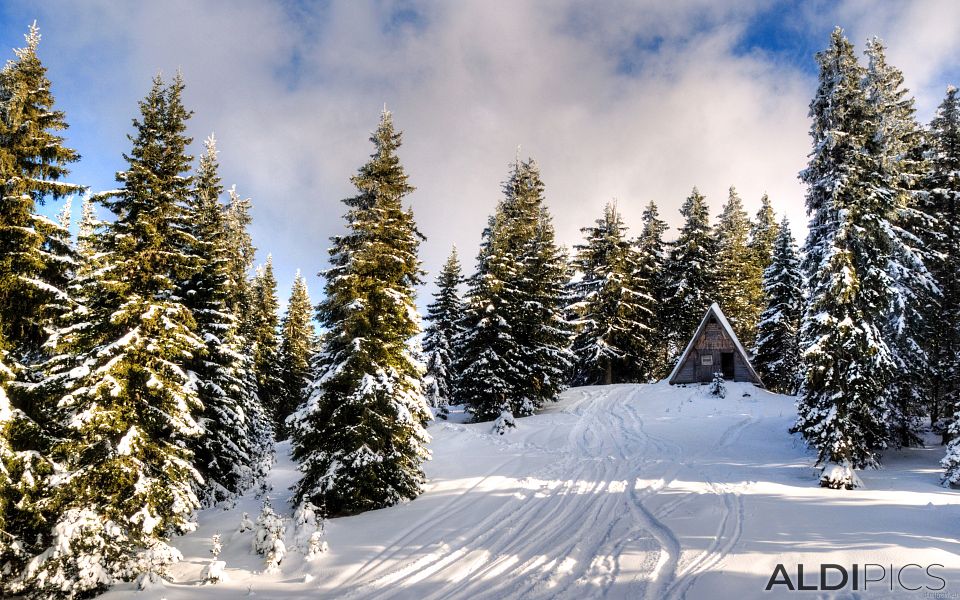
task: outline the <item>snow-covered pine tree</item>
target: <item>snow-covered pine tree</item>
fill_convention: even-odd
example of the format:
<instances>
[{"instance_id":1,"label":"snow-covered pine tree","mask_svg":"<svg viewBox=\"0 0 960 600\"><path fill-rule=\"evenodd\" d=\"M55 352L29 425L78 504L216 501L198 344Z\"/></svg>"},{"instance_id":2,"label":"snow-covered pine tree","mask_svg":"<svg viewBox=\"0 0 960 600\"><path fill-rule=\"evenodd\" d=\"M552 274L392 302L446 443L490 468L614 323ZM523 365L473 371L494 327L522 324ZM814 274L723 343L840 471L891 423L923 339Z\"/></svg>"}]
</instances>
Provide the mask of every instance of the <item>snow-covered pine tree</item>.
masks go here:
<instances>
[{"instance_id":1,"label":"snow-covered pine tree","mask_svg":"<svg viewBox=\"0 0 960 600\"><path fill-rule=\"evenodd\" d=\"M637 253L637 263L634 278L650 300L649 313L640 314L640 319L649 318L647 325L637 337L636 342L641 351L641 363L644 367L642 380L654 379L664 376L668 370L669 348L664 333L669 327L665 320L665 304L667 276L666 269L666 246L663 237L668 228L666 222L660 219L658 209L654 201L650 201L642 213L642 230L635 242Z\"/></svg>"},{"instance_id":2,"label":"snow-covered pine tree","mask_svg":"<svg viewBox=\"0 0 960 600\"><path fill-rule=\"evenodd\" d=\"M285 314L281 321L280 376L282 383L282 391L276 404L278 412L275 426L278 432L278 439L286 439L287 435L285 421L307 398L312 376L313 355L316 345L316 335L312 321L313 311L306 281L298 269L294 280Z\"/></svg>"},{"instance_id":3,"label":"snow-covered pine tree","mask_svg":"<svg viewBox=\"0 0 960 600\"><path fill-rule=\"evenodd\" d=\"M715 232L717 251L715 259L716 291L715 298L730 321L739 339L749 347L753 345L756 335L756 322L763 307L762 270L755 254L749 246L749 235L752 225L735 188L731 185L728 198L719 217Z\"/></svg>"},{"instance_id":4,"label":"snow-covered pine tree","mask_svg":"<svg viewBox=\"0 0 960 600\"><path fill-rule=\"evenodd\" d=\"M614 203L607 203L602 218L595 221L595 226L580 229L585 236L585 243L575 246L576 253L571 265L578 272L570 286L574 301L570 308L578 330L572 345L572 351L575 357L572 382L576 385L590 385L645 381L650 375L644 364L644 355L651 350L638 344L638 337L648 341L651 337L650 324L653 320L652 300L636 279L639 258L636 249L627 236L627 229Z\"/></svg>"},{"instance_id":5,"label":"snow-covered pine tree","mask_svg":"<svg viewBox=\"0 0 960 600\"><path fill-rule=\"evenodd\" d=\"M461 335L464 304L458 289L463 280L458 254L454 246L436 279L437 290L433 296L433 302L427 306L427 317L428 325L425 329L423 347L426 358L427 373L425 380L428 400L434 408L438 409L441 415L446 414L447 403L456 397L455 389L457 374L455 366L456 344Z\"/></svg>"},{"instance_id":6,"label":"snow-covered pine tree","mask_svg":"<svg viewBox=\"0 0 960 600\"><path fill-rule=\"evenodd\" d=\"M206 352L195 356L188 366L195 375L198 394L204 409L198 420L204 432L191 442L195 465L204 479L198 491L204 505L211 505L234 496L253 484L258 456L256 446L250 443L247 407L257 398L250 396L244 380L250 363L245 358L239 334L239 319L230 306L230 241L224 208L220 201L223 190L220 178L215 137L211 135L205 142L205 150L200 159L188 205L188 234L186 252L200 257L200 266L190 278L181 283L178 295L190 310L196 323L196 332L206 345Z\"/></svg>"},{"instance_id":7,"label":"snow-covered pine tree","mask_svg":"<svg viewBox=\"0 0 960 600\"><path fill-rule=\"evenodd\" d=\"M945 470L943 481L949 485L960 485L960 260L960 95L956 87L950 86L929 128L929 167L922 187L928 190L927 202L936 217L937 229L930 243L940 259L932 262L932 268L942 292L939 317L929 339L930 352L939 366L931 392L931 418L935 421L943 420L947 423L946 438L950 441L942 465Z\"/></svg>"},{"instance_id":8,"label":"snow-covered pine tree","mask_svg":"<svg viewBox=\"0 0 960 600\"><path fill-rule=\"evenodd\" d=\"M763 290L767 299L765 308L760 316L757 329L757 340L752 361L767 388L778 393L795 394L800 386L802 366L800 354L799 330L804 307L803 288L803 278L800 261L788 221L785 217L778 228L778 234L772 249L772 261L764 272Z\"/></svg>"},{"instance_id":9,"label":"snow-covered pine tree","mask_svg":"<svg viewBox=\"0 0 960 600\"><path fill-rule=\"evenodd\" d=\"M671 245L666 271L667 277L665 303L662 322L668 329L662 332L668 342L671 362L683 348L699 323L704 313L716 297L716 282L715 265L716 243L709 222L709 210L705 199L695 187L680 209L685 220L678 237Z\"/></svg>"},{"instance_id":10,"label":"snow-covered pine tree","mask_svg":"<svg viewBox=\"0 0 960 600\"><path fill-rule=\"evenodd\" d=\"M192 529L191 514L200 505L193 490L200 479L187 444L202 431L194 417L201 409L194 376L183 367L205 348L189 310L177 295L177 283L192 277L200 261L183 251L190 237L184 214L192 189L185 123L190 114L181 103L183 84L179 74L168 87L158 76L140 106L141 116L133 121L132 150L125 158L129 169L116 174L122 188L98 197L116 217L95 235L97 277L88 307L77 313L77 322L60 334L58 349L78 354L75 362L62 364L46 384L64 390L56 402L61 412L62 438L55 450L67 469L50 483L57 517L51 521L52 531L44 540L48 549L36 553L15 583L21 590L42 597L89 595L118 579L160 575L166 565L180 557L176 549L164 543L167 536Z\"/></svg>"},{"instance_id":11,"label":"snow-covered pine tree","mask_svg":"<svg viewBox=\"0 0 960 600\"><path fill-rule=\"evenodd\" d=\"M426 424L431 416L422 391L423 366L416 359L419 350L411 347L421 328L414 300L416 286L421 283L422 273L417 254L421 238L411 210L403 208L403 198L413 191L397 155L402 135L394 129L392 114L385 110L371 139L376 150L352 179L358 195L345 199L347 233L333 238L330 269L325 272L325 297L318 307L318 320L327 332L317 361L318 374L311 396L287 422L292 427L293 455L304 475L294 488L296 504L309 500L325 515L351 514L392 505L419 495L424 479L421 463L429 458Z\"/></svg>"},{"instance_id":12,"label":"snow-covered pine tree","mask_svg":"<svg viewBox=\"0 0 960 600\"><path fill-rule=\"evenodd\" d=\"M68 165L79 160L79 155L65 145L60 132L68 128L64 113L56 109L46 69L37 55L40 33L34 22L26 36L27 45L15 51L15 59L8 62L0 72L0 182L3 197L0 206L0 312L4 315L2 337L7 340L9 366L18 374L24 369L19 364L30 365L41 358L41 347L46 340L50 312L44 308L52 302L60 303L65 294L62 277L69 267L48 243L50 235L62 237L62 229L53 221L35 213L35 208L49 199L57 199L82 191L83 187L62 181L69 173ZM32 414L31 407L22 405L13 393L10 401Z\"/></svg>"},{"instance_id":13,"label":"snow-covered pine tree","mask_svg":"<svg viewBox=\"0 0 960 600\"><path fill-rule=\"evenodd\" d=\"M509 294L506 283L518 277L515 265L494 252L493 240L495 233L501 231L506 217L501 200L495 214L488 219L488 226L484 229L475 273L468 279L461 336L455 342L460 351L454 363L458 376L455 387L458 402L468 404L474 412L475 418L484 420L497 419L502 413L511 411L510 397L514 382L520 378L519 370L512 358L518 354L516 348L518 343L513 330L513 320L505 316L509 309ZM479 406L484 406L483 411L476 411Z\"/></svg>"},{"instance_id":14,"label":"snow-covered pine tree","mask_svg":"<svg viewBox=\"0 0 960 600\"><path fill-rule=\"evenodd\" d=\"M518 160L513 164L510 176L503 186L504 195L483 236L476 274L470 278L458 370L457 392L479 421L495 419L507 413L516 416L531 415L547 401L554 401L562 389L571 365L571 355L568 348L571 331L562 311L568 303L566 288L568 270L563 252L555 243L553 227L544 204L544 188L537 164L531 159L524 162Z\"/></svg>"},{"instance_id":15,"label":"snow-covered pine tree","mask_svg":"<svg viewBox=\"0 0 960 600\"><path fill-rule=\"evenodd\" d=\"M882 215L891 223L887 235L890 242L888 275L892 283L890 311L885 335L897 365L891 397L889 422L891 442L898 446L922 444L919 433L930 396L935 366L929 354L927 341L934 329L941 326L939 317L930 311L939 304L940 290L926 265L934 257L924 240L938 227L928 207L929 196L919 190L925 166L922 159L922 131L915 119L914 100L905 87L902 73L887 62L882 42L874 37L867 42L866 54L868 62L864 86L875 132L867 144L885 192L891 196L893 205L889 215Z\"/></svg>"},{"instance_id":16,"label":"snow-covered pine tree","mask_svg":"<svg viewBox=\"0 0 960 600\"><path fill-rule=\"evenodd\" d=\"M768 194L764 193L761 199L761 206L751 224L749 246L762 274L773 260L774 247L779 233L779 226Z\"/></svg>"},{"instance_id":17,"label":"snow-covered pine tree","mask_svg":"<svg viewBox=\"0 0 960 600\"><path fill-rule=\"evenodd\" d=\"M279 319L279 304L277 292L277 282L273 270L272 255L268 255L265 264L257 267L251 290L250 311L249 339L258 387L258 395L261 403L272 421L276 423L279 412L278 404L283 392L283 382L281 378Z\"/></svg>"},{"instance_id":18,"label":"snow-covered pine tree","mask_svg":"<svg viewBox=\"0 0 960 600\"><path fill-rule=\"evenodd\" d=\"M224 221L226 229L227 262L226 303L230 310L239 320L239 329L234 335L235 345L242 350L238 359L243 365L238 372L243 388L243 396L246 400L243 406L248 425L247 437L257 459L255 478L262 479L273 464L274 434L273 422L259 396L259 386L254 360L255 338L254 329L257 319L256 311L252 310L254 295L253 285L248 276L254 262L256 252L248 228L252 221L250 214L251 204L250 198L242 198L233 185L229 191L229 200L225 208Z\"/></svg>"},{"instance_id":19,"label":"snow-covered pine tree","mask_svg":"<svg viewBox=\"0 0 960 600\"><path fill-rule=\"evenodd\" d=\"M61 313L72 303L65 287L72 267L72 250L62 243L69 237L60 225L34 212L48 199L58 199L81 191L83 187L62 181L69 173L68 166L79 159L79 154L66 146L60 132L68 128L64 113L56 109L49 79L36 51L41 37L35 23L26 34L26 47L15 50L15 57L0 70L0 396L0 539L0 596L13 592L11 581L31 552L38 535L46 533L45 514L46 478L53 470L49 448L57 433L50 419L51 404L36 391L34 383L42 371L40 364L46 358L43 346Z\"/></svg>"},{"instance_id":20,"label":"snow-covered pine tree","mask_svg":"<svg viewBox=\"0 0 960 600\"><path fill-rule=\"evenodd\" d=\"M878 451L887 446L891 380L897 364L884 337L891 302L889 217L898 198L885 186L877 160L866 150L877 130L863 87L864 71L855 58L852 46L839 27L832 33L830 46L816 56L820 67L818 90L810 105L812 150L809 166L799 175L808 186L806 201L810 221L804 263L808 284L808 295L801 333L805 375L795 428L818 453L818 464L825 466L819 482L827 488L853 488L860 482L853 470L879 465Z\"/></svg>"}]
</instances>

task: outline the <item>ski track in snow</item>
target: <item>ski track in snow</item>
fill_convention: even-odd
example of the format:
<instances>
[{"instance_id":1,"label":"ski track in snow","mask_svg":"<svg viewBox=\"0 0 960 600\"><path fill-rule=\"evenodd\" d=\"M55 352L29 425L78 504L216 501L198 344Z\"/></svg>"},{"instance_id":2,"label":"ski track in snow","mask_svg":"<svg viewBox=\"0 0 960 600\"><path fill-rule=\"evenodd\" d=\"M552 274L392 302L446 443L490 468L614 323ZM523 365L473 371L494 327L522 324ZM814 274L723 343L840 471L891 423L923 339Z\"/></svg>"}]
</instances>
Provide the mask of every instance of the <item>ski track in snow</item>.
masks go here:
<instances>
[{"instance_id":1,"label":"ski track in snow","mask_svg":"<svg viewBox=\"0 0 960 600\"><path fill-rule=\"evenodd\" d=\"M777 460L810 463L785 432L791 400L741 384L731 384L727 399L710 398L705 387L676 388L658 384L575 388L537 417L518 420L518 428L501 437L490 433L489 424L436 423L432 426L434 461L426 466L430 480L422 497L397 507L328 522L331 552L308 564L295 549L293 525L288 523L288 556L279 574L266 575L256 571L263 559L249 554L249 535L235 532L240 510L256 517L259 501L250 493L231 511L212 509L200 516L201 529L178 543L187 558L173 573L177 583L167 583L149 600L209 597L232 598L250 591L260 600L274 598L423 599L649 599L718 598L715 575L724 569L745 570L739 548L744 541L745 518L753 516L752 475L744 473L742 464L757 451L743 446L783 439ZM214 532L223 531L229 583L199 586L197 573L207 559L207 539ZM297 475L288 456L280 455L271 477L275 509L289 517L293 510L278 502ZM746 597L732 588L725 597ZM712 579L700 589L698 584L708 573Z\"/></svg>"}]
</instances>

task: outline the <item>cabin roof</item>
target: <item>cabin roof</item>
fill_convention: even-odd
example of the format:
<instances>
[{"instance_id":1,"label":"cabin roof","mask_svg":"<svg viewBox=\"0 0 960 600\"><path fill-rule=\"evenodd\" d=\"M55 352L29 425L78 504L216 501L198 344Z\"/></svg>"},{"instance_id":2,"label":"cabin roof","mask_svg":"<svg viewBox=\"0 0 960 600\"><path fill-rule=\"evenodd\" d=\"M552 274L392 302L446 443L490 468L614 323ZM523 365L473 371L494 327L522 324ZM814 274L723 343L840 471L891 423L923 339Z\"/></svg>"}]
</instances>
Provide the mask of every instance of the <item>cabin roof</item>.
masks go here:
<instances>
[{"instance_id":1,"label":"cabin roof","mask_svg":"<svg viewBox=\"0 0 960 600\"><path fill-rule=\"evenodd\" d=\"M677 362L668 379L671 384L684 363L709 322L709 319L712 313L716 317L717 321L733 342L737 351L740 353L746 366L753 377L762 385L762 381L749 360L749 356L737 337L732 327L717 303L713 303L706 311L700 324L691 338L680 358Z\"/></svg>"}]
</instances>

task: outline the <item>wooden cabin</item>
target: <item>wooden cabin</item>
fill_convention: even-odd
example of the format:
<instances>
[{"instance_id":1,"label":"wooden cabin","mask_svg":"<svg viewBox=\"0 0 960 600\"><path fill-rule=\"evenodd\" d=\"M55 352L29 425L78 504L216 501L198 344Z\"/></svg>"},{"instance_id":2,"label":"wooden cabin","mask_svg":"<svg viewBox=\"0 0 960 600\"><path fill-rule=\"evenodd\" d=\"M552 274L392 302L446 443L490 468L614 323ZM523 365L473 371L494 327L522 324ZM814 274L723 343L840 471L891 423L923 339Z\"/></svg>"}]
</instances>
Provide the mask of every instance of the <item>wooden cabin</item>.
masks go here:
<instances>
[{"instance_id":1,"label":"wooden cabin","mask_svg":"<svg viewBox=\"0 0 960 600\"><path fill-rule=\"evenodd\" d=\"M700 324L669 377L669 384L700 383L710 382L716 372L722 373L725 380L751 382L762 387L762 381L750 363L749 356L737 338L735 333L718 305L714 303L707 310Z\"/></svg>"}]
</instances>

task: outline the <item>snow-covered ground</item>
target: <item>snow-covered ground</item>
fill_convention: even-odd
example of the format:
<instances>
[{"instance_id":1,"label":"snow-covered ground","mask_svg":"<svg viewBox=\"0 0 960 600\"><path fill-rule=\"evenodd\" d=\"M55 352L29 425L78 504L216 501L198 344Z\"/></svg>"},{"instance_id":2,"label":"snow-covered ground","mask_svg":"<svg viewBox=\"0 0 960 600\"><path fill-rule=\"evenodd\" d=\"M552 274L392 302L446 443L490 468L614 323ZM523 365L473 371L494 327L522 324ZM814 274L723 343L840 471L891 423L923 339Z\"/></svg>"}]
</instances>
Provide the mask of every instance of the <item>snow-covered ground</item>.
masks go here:
<instances>
[{"instance_id":1,"label":"snow-covered ground","mask_svg":"<svg viewBox=\"0 0 960 600\"><path fill-rule=\"evenodd\" d=\"M728 384L726 399L709 396L706 386L678 388L659 384L574 388L538 416L518 420L519 428L502 437L489 434L490 424L435 423L431 426L433 458L425 467L430 481L422 497L400 506L328 522L329 552L309 563L297 552L292 524L288 526L287 554L278 573L263 574L263 558L251 552L252 532L237 533L243 511L255 520L261 503L250 493L229 510L217 508L200 513L200 529L176 541L186 559L172 570L175 581L135 595L146 600L186 600L254 595L258 598L408 598L412 599L473 598L726 598L783 597L763 590L777 563L784 563L794 579L798 562L814 570L822 563L895 565L938 563L935 572L948 581L944 593L960 595L960 493L938 486L940 446L886 453L884 470L863 472L864 490L837 491L818 488L810 453L787 430L794 420L793 398L771 394L747 384ZM282 442L270 480L275 509L289 518L288 489L298 475ZM210 537L221 532L228 582L200 585L201 570L209 563ZM843 591L813 597L919 597L885 581L860 592ZM903 574L903 584L940 584L909 569ZM110 591L106 598L129 597L131 585Z\"/></svg>"}]
</instances>

